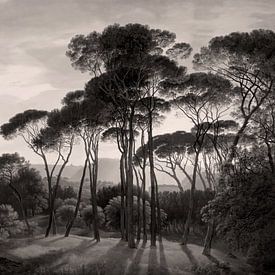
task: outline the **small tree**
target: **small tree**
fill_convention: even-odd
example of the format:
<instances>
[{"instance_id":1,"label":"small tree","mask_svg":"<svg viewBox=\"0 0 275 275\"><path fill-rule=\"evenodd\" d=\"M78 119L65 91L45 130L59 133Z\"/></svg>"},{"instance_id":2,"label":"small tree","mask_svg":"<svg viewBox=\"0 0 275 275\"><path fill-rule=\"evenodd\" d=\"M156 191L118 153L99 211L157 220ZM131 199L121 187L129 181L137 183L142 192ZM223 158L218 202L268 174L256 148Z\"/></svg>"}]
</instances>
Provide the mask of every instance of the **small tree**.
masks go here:
<instances>
[{"instance_id":1,"label":"small tree","mask_svg":"<svg viewBox=\"0 0 275 275\"><path fill-rule=\"evenodd\" d=\"M0 158L0 173L1 181L7 184L12 191L17 200L18 200L21 212L23 219L30 234L31 230L25 211L23 203L22 195L18 188L14 185L14 178L17 176L18 172L22 167L27 165L24 158L20 157L17 152L13 154L3 154Z\"/></svg>"},{"instance_id":2,"label":"small tree","mask_svg":"<svg viewBox=\"0 0 275 275\"><path fill-rule=\"evenodd\" d=\"M80 214L83 220L90 230L91 230L91 225L93 224L94 216L93 206L89 205L91 206L87 206L82 209ZM100 207L99 206L97 210L98 216L98 221L99 225L100 225L104 224L105 220L105 216L102 208Z\"/></svg>"},{"instance_id":3,"label":"small tree","mask_svg":"<svg viewBox=\"0 0 275 275\"><path fill-rule=\"evenodd\" d=\"M18 219L18 215L16 211L9 205L5 205L3 204L1 205L0 206L0 240L5 240L14 234L22 232L24 227L20 221Z\"/></svg>"}]
</instances>

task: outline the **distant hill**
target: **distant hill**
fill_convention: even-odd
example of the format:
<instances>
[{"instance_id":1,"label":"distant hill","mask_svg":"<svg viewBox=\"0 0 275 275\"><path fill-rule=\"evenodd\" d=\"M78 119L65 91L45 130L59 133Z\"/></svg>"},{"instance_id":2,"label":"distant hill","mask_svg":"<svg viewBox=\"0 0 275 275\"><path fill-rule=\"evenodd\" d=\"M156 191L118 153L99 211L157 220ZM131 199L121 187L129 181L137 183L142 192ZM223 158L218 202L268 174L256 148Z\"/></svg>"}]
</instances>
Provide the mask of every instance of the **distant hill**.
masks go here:
<instances>
[{"instance_id":1,"label":"distant hill","mask_svg":"<svg viewBox=\"0 0 275 275\"><path fill-rule=\"evenodd\" d=\"M166 192L164 191L173 192L179 192L179 189L177 185L158 185L158 192Z\"/></svg>"},{"instance_id":2,"label":"distant hill","mask_svg":"<svg viewBox=\"0 0 275 275\"><path fill-rule=\"evenodd\" d=\"M101 158L99 162L98 181L106 182L110 185L111 183L116 184L120 182L119 163L119 159ZM67 181L72 182L73 185L78 184L82 174L83 166L68 165L64 170L62 177L67 179ZM156 175L158 180L159 188L165 188L162 190L168 191L174 191L178 188L175 184L175 181L171 177L164 173L156 171ZM44 165L40 164L32 164L31 166L40 172L41 176L44 177L46 176ZM190 185L187 179L183 178L182 185L184 189L189 189ZM197 182L196 189L202 189L202 184L199 178L197 178ZM147 179L149 180L149 169L146 174ZM86 176L86 180L88 180L88 170ZM60 167L58 165L56 172ZM168 188L170 190L164 190ZM189 170L191 171L191 166ZM49 166L52 168L52 165Z\"/></svg>"}]
</instances>

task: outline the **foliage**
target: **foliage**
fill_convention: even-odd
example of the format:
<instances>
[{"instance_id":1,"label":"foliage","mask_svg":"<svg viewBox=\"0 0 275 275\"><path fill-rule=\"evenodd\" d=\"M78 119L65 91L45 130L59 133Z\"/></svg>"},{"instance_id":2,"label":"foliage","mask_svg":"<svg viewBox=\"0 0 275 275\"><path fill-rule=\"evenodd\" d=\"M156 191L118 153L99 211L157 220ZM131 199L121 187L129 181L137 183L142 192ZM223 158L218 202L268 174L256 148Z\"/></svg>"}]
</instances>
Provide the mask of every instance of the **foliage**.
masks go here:
<instances>
[{"instance_id":1,"label":"foliage","mask_svg":"<svg viewBox=\"0 0 275 275\"><path fill-rule=\"evenodd\" d=\"M57 210L57 215L60 220L65 224L66 224L73 218L75 209L75 206L71 205L64 205L60 206Z\"/></svg>"},{"instance_id":2,"label":"foliage","mask_svg":"<svg viewBox=\"0 0 275 275\"><path fill-rule=\"evenodd\" d=\"M217 233L222 238L233 248L238 249L244 252L253 251L254 256L254 263L262 264L266 261L270 261L271 256L274 252L267 250L266 247L274 247L274 238L273 233L275 228L274 217L275 217L274 206L275 201L274 176L271 172L266 159L262 153L256 150L252 151L243 151L234 167L235 172L228 175L228 185L216 195L214 199L207 204L202 210L203 220L207 221L215 217L217 225Z\"/></svg>"},{"instance_id":3,"label":"foliage","mask_svg":"<svg viewBox=\"0 0 275 275\"><path fill-rule=\"evenodd\" d=\"M84 207L81 211L80 215L83 220L88 227L91 227L94 218L93 213L93 209L92 205L87 205L89 206ZM97 207L98 219L99 225L102 225L105 221L105 216L102 208L101 207Z\"/></svg>"},{"instance_id":4,"label":"foliage","mask_svg":"<svg viewBox=\"0 0 275 275\"><path fill-rule=\"evenodd\" d=\"M72 186L68 186L62 187L62 184L63 180L62 178L60 183L61 183L58 187L57 192L57 198L59 198L63 200L69 199L72 198L76 198L77 196L77 195Z\"/></svg>"},{"instance_id":5,"label":"foliage","mask_svg":"<svg viewBox=\"0 0 275 275\"><path fill-rule=\"evenodd\" d=\"M160 207L164 210L167 215L167 219L169 223L175 222L185 222L187 216L190 192L188 189L183 192L170 192L166 191L164 192L160 192L159 195ZM208 201L212 199L214 195L212 191L204 191L196 190L194 195L194 199L195 203L194 208L192 220L194 225L203 225L201 218L200 212L201 208L205 206L208 202Z\"/></svg>"},{"instance_id":6,"label":"foliage","mask_svg":"<svg viewBox=\"0 0 275 275\"><path fill-rule=\"evenodd\" d=\"M63 205L69 205L76 206L77 202L78 201L74 198L67 198L69 199L65 199L63 203L65 204Z\"/></svg>"},{"instance_id":7,"label":"foliage","mask_svg":"<svg viewBox=\"0 0 275 275\"><path fill-rule=\"evenodd\" d=\"M104 187L98 190L97 195L97 205L104 209L109 203L110 200L115 197L119 196L121 191L120 186L120 184L112 186ZM133 191L133 193L136 197L138 193L138 191L137 186L134 186ZM146 200L149 200L149 195L146 191Z\"/></svg>"},{"instance_id":8,"label":"foliage","mask_svg":"<svg viewBox=\"0 0 275 275\"><path fill-rule=\"evenodd\" d=\"M112 228L119 229L120 227L120 204L121 198L122 197L118 196L110 200L108 205L105 207L104 211L106 216L107 226L111 227ZM133 204L134 214L133 219L134 225L137 225L138 211L137 198L138 197L134 196L134 206ZM146 222L148 227L150 223L150 215L151 211L149 202L147 200L146 203ZM163 226L166 222L167 218L167 214L165 213L163 209L161 209L161 219Z\"/></svg>"},{"instance_id":9,"label":"foliage","mask_svg":"<svg viewBox=\"0 0 275 275\"><path fill-rule=\"evenodd\" d=\"M27 166L20 169L19 170L16 177L14 179L14 185L20 193L22 197L24 209L31 211L32 215L43 212L47 207L47 200L45 196L45 190L42 181L41 177L38 171Z\"/></svg>"},{"instance_id":10,"label":"foliage","mask_svg":"<svg viewBox=\"0 0 275 275\"><path fill-rule=\"evenodd\" d=\"M5 240L10 237L23 232L24 228L24 224L20 221L18 219L18 215L16 211L9 205L1 204L0 207L0 240Z\"/></svg>"}]
</instances>

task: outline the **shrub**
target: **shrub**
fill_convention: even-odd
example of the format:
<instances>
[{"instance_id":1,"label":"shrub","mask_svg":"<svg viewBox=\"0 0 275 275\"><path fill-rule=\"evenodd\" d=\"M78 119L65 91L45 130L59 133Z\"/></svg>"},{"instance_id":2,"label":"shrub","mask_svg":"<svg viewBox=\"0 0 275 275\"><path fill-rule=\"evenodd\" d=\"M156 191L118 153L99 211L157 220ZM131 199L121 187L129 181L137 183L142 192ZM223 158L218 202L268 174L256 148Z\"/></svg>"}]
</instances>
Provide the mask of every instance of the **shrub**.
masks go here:
<instances>
[{"instance_id":1,"label":"shrub","mask_svg":"<svg viewBox=\"0 0 275 275\"><path fill-rule=\"evenodd\" d=\"M15 235L23 232L25 227L24 223L20 221L19 221L17 212L13 209L11 205L6 205L2 204L1 206L0 204L0 240L6 240L6 239Z\"/></svg>"},{"instance_id":2,"label":"shrub","mask_svg":"<svg viewBox=\"0 0 275 275\"><path fill-rule=\"evenodd\" d=\"M89 206L85 206L81 211L81 213L80 215L86 225L87 225L90 229L93 222L94 217L93 214L93 206L91 205L87 205ZM101 207L97 207L98 216L99 224L100 225L102 225L105 221L105 216L102 208Z\"/></svg>"},{"instance_id":3,"label":"shrub","mask_svg":"<svg viewBox=\"0 0 275 275\"><path fill-rule=\"evenodd\" d=\"M111 227L112 228L119 229L120 227L120 211L121 207L120 206L121 198L122 197L118 196L110 200L109 204L105 207L104 211L106 216L107 226ZM138 211L137 201L137 197L135 195L134 198L134 202L133 206L134 214L133 219L134 225L137 225ZM150 205L148 201L146 201L146 223L148 227L150 223L150 216L151 210ZM161 217L162 225L165 225L167 218L167 216L165 212L161 209ZM142 204L141 202L140 213L141 218L142 216Z\"/></svg>"},{"instance_id":4,"label":"shrub","mask_svg":"<svg viewBox=\"0 0 275 275\"><path fill-rule=\"evenodd\" d=\"M69 221L73 218L75 209L75 206L71 205L63 205L57 209L57 215L59 219L60 219L62 223L67 224L68 224Z\"/></svg>"}]
</instances>

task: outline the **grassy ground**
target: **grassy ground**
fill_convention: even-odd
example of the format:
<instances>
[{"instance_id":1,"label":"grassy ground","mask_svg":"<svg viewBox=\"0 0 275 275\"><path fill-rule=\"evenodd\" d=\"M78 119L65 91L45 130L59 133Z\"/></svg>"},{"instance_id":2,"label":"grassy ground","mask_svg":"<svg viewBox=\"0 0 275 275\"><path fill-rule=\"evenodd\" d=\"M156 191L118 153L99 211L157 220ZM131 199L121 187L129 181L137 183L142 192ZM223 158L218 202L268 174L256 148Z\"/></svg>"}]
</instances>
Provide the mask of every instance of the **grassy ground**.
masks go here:
<instances>
[{"instance_id":1,"label":"grassy ground","mask_svg":"<svg viewBox=\"0 0 275 275\"><path fill-rule=\"evenodd\" d=\"M211 258L201 255L202 247L194 244L186 246L182 246L175 242L165 240L161 243L158 243L156 248L150 247L150 243L139 243L136 249L129 249L126 242L122 241L117 238L102 238L101 243L96 243L93 238L73 235L67 238L60 235L53 237L45 238L41 235L31 239L29 238L12 240L1 246L0 257L5 257L18 262L22 262L33 269L28 274L97 274L112 275L129 274L133 275L144 274L169 275L186 274L195 274L196 267L206 267L210 265L214 265L220 267L229 266L231 271L228 269L221 269L221 273L196 273L199 274L247 274L247 268L241 260L228 258L225 254L215 249Z\"/></svg>"}]
</instances>

